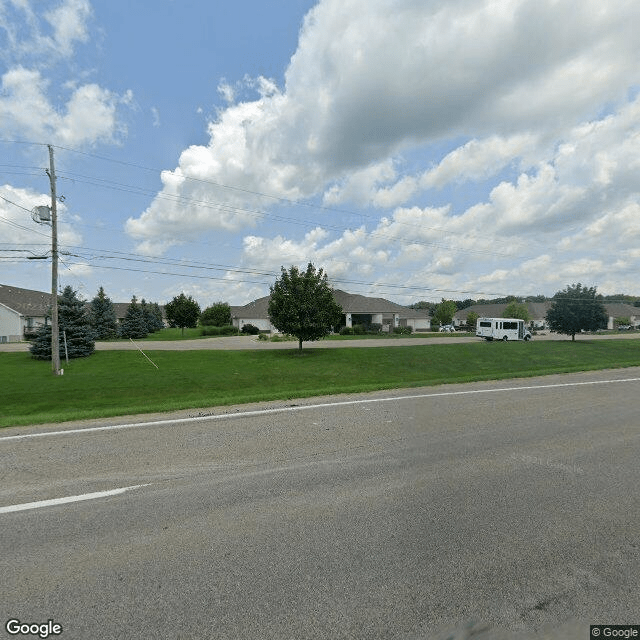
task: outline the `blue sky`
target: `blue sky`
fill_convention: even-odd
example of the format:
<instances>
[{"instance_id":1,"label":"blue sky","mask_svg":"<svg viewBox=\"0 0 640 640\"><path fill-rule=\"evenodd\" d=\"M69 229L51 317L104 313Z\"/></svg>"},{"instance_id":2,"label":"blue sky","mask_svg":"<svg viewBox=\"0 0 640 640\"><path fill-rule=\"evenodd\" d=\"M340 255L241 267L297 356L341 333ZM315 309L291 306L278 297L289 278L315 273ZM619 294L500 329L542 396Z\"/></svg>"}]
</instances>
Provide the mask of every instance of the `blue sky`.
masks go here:
<instances>
[{"instance_id":1,"label":"blue sky","mask_svg":"<svg viewBox=\"0 0 640 640\"><path fill-rule=\"evenodd\" d=\"M639 295L640 242L640 42L635 34L640 17L638 3L509 0L501 3L478 0L338 0L234 3L158 1L154 2L0 0L0 283L42 290L50 289L50 262L26 257L47 255L50 229L31 221L31 208L48 203L48 143L54 147L60 201L61 287L69 284L89 300L101 285L114 301L128 301L132 295L163 303L184 290L205 306L221 299L239 305L266 294L282 266L311 262L327 271L334 287L408 304L415 301L553 293L577 281L603 292Z\"/></svg>"}]
</instances>

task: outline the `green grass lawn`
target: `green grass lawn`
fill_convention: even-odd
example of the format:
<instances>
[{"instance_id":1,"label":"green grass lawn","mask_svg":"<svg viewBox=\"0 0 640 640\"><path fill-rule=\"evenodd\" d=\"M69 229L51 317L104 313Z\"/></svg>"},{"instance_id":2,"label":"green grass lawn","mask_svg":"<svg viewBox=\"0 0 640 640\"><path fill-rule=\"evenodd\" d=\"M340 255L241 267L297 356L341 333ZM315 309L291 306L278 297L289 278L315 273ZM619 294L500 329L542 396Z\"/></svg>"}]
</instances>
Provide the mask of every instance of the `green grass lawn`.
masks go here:
<instances>
[{"instance_id":1,"label":"green grass lawn","mask_svg":"<svg viewBox=\"0 0 640 640\"><path fill-rule=\"evenodd\" d=\"M0 426L20 425L270 400L491 379L498 379L640 365L640 340L582 340L538 342L437 344L379 348L309 349L298 355L297 350L207 351L151 351L147 354L160 368L154 368L138 351L100 351L88 358L73 360L66 366L64 376L52 376L50 362L33 360L28 353L0 353L0 387L2 391L0 410Z\"/></svg>"},{"instance_id":2,"label":"green grass lawn","mask_svg":"<svg viewBox=\"0 0 640 640\"><path fill-rule=\"evenodd\" d=\"M195 328L185 328L184 331L179 328L165 328L149 335L140 341L169 341L198 339L203 337L201 327L197 327ZM140 340L136 340L137 343Z\"/></svg>"},{"instance_id":3,"label":"green grass lawn","mask_svg":"<svg viewBox=\"0 0 640 640\"><path fill-rule=\"evenodd\" d=\"M353 335L345 335L333 334L326 337L327 340L350 340L373 339L394 339L417 338L431 338L454 337L468 337L476 334L475 333L463 332L446 333L434 332L413 332L409 334L381 333L375 334Z\"/></svg>"}]
</instances>

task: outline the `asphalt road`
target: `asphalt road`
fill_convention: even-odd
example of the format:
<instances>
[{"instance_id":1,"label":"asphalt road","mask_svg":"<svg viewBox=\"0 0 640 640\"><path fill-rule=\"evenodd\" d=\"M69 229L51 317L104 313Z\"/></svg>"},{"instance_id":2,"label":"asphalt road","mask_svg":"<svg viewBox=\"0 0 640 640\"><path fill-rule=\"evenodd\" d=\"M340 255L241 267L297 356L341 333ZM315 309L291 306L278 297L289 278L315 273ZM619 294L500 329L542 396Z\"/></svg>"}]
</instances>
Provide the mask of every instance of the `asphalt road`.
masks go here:
<instances>
[{"instance_id":1,"label":"asphalt road","mask_svg":"<svg viewBox=\"0 0 640 640\"><path fill-rule=\"evenodd\" d=\"M139 425L116 420L38 428L13 428L0 431L0 570L0 637L10 637L4 626L7 619L62 625L62 640L163 638L321 639L446 638L444 630L457 627L456 638L526 637L543 628L556 638L588 638L587 623L640 623L640 499L637 491L640 447L640 368L341 397L217 409L207 416L186 412Z\"/></svg>"}]
</instances>

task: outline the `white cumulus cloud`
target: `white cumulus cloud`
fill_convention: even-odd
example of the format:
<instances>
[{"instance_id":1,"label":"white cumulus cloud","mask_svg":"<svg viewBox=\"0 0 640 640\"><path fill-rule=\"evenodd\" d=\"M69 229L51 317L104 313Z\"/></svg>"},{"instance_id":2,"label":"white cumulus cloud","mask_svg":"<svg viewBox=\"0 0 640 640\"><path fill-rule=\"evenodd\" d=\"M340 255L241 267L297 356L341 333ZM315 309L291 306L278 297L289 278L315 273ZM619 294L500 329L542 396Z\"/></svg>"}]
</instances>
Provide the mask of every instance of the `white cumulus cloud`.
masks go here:
<instances>
[{"instance_id":1,"label":"white cumulus cloud","mask_svg":"<svg viewBox=\"0 0 640 640\"><path fill-rule=\"evenodd\" d=\"M94 84L81 85L72 91L62 110L53 104L49 99L50 82L38 71L16 66L2 75L0 89L0 130L5 135L25 136L30 139L68 145L78 145L99 142L113 142L125 131L117 118L117 109L120 104L127 103L130 99L130 95L119 96Z\"/></svg>"},{"instance_id":2,"label":"white cumulus cloud","mask_svg":"<svg viewBox=\"0 0 640 640\"><path fill-rule=\"evenodd\" d=\"M146 211L128 221L127 231L141 242L159 239L166 246L197 231L251 227L260 218L243 212L244 208L267 209L281 198L295 200L323 195L325 204L334 205L347 201L389 208L407 203L428 190L466 181L485 181L506 167L529 168L534 174L574 126L598 116L606 105L624 104L630 88L640 82L640 44L634 25L640 24L640 5L621 0L605 3L590 0L577 4L568 0L495 2L456 0L447 3L409 0L321 0L307 15L281 89L268 78L221 81L218 89L226 102L208 128L208 143L184 151L174 172L185 178L176 192L166 185ZM533 198L516 216L528 216L544 207L548 196L540 189L541 202L534 202L533 183L525 190L525 177L513 188ZM431 158L419 171L406 172L402 159L408 152ZM434 149L445 140L460 141L441 157ZM254 100L235 101L248 86L258 93ZM605 180L614 167L602 161L597 179ZM231 218L220 213L212 204L237 209ZM494 198L509 198L508 187L497 187ZM178 209L168 196L184 198L189 204ZM555 187L571 199L575 187ZM220 184L243 190L221 189Z\"/></svg>"}]
</instances>

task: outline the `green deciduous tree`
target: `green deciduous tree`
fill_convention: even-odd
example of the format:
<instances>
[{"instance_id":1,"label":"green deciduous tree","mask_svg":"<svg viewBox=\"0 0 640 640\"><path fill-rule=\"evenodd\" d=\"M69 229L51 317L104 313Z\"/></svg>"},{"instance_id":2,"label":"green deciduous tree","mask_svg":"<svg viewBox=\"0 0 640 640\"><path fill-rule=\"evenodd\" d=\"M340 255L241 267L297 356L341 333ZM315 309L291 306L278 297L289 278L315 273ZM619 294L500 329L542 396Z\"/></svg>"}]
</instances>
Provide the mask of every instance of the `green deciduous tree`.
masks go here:
<instances>
[{"instance_id":1,"label":"green deciduous tree","mask_svg":"<svg viewBox=\"0 0 640 640\"><path fill-rule=\"evenodd\" d=\"M95 344L85 301L79 298L77 293L68 285L58 297L58 312L60 353L62 357L75 358L91 355L95 349ZM47 325L39 330L38 334L30 349L33 358L51 360L51 326Z\"/></svg>"},{"instance_id":2,"label":"green deciduous tree","mask_svg":"<svg viewBox=\"0 0 640 640\"><path fill-rule=\"evenodd\" d=\"M433 314L433 318L440 326L445 325L452 324L453 317L457 310L455 301L442 299L441 303L436 306Z\"/></svg>"},{"instance_id":3,"label":"green deciduous tree","mask_svg":"<svg viewBox=\"0 0 640 640\"><path fill-rule=\"evenodd\" d=\"M89 311L89 320L95 340L108 340L117 336L118 328L116 315L112 301L106 295L101 285L97 294L91 301Z\"/></svg>"},{"instance_id":4,"label":"green deciduous tree","mask_svg":"<svg viewBox=\"0 0 640 640\"><path fill-rule=\"evenodd\" d=\"M510 301L507 305L503 313L503 318L509 318L522 319L526 324L531 320L531 316L529 312L528 308L525 304L514 301Z\"/></svg>"},{"instance_id":5,"label":"green deciduous tree","mask_svg":"<svg viewBox=\"0 0 640 640\"><path fill-rule=\"evenodd\" d=\"M199 304L190 296L188 296L183 293L173 298L170 302L165 305L165 313L170 326L173 327L178 327L182 329L182 333L184 336L184 329L196 327L201 312Z\"/></svg>"},{"instance_id":6,"label":"green deciduous tree","mask_svg":"<svg viewBox=\"0 0 640 640\"><path fill-rule=\"evenodd\" d=\"M227 326L232 324L231 309L229 304L225 302L219 301L208 307L202 312L199 320L201 325L206 326Z\"/></svg>"},{"instance_id":7,"label":"green deciduous tree","mask_svg":"<svg viewBox=\"0 0 640 640\"><path fill-rule=\"evenodd\" d=\"M334 326L340 323L342 315L342 309L335 299L326 274L321 269L317 270L310 262L303 273L295 266L291 266L288 271L281 267L281 275L270 289L271 293L268 310L271 323L280 331L297 337L299 342L299 351L302 351L302 341L315 341L329 334Z\"/></svg>"},{"instance_id":8,"label":"green deciduous tree","mask_svg":"<svg viewBox=\"0 0 640 640\"><path fill-rule=\"evenodd\" d=\"M475 331L479 314L475 312L471 311L467 315L466 323L469 330Z\"/></svg>"},{"instance_id":9,"label":"green deciduous tree","mask_svg":"<svg viewBox=\"0 0 640 640\"><path fill-rule=\"evenodd\" d=\"M583 330L592 331L607 327L608 318L606 310L602 301L602 296L598 295L595 287L584 287L580 283L568 286L563 290L556 293L552 300L552 305L546 315L546 320L551 330L563 334L570 335L575 341L575 334Z\"/></svg>"}]
</instances>

